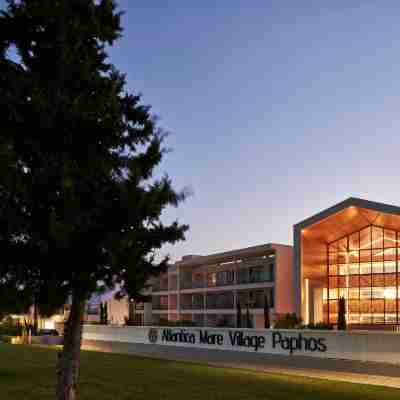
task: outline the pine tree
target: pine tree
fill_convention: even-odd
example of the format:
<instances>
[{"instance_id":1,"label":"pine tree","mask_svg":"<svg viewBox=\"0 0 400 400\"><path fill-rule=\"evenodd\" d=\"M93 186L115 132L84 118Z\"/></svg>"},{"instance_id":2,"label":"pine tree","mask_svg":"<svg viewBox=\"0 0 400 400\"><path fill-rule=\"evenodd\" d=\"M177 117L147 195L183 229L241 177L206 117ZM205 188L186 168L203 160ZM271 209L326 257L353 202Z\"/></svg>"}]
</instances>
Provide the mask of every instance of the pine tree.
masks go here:
<instances>
[{"instance_id":1,"label":"pine tree","mask_svg":"<svg viewBox=\"0 0 400 400\"><path fill-rule=\"evenodd\" d=\"M177 206L185 197L185 192L175 192L168 176L157 178L155 169L164 157L164 136L147 106L143 105L140 96L125 92L125 77L107 60L106 45L111 47L121 35L120 15L113 0L8 0L7 8L0 16L0 117L2 121L0 140L0 281L3 286L15 288L19 296L37 304L41 315L56 310L71 298L70 311L64 330L64 345L57 364L57 395L59 400L76 399L83 317L86 302L93 293L100 289L120 287L118 296L140 297L140 292L149 278L168 267L168 258L159 258L158 251L163 244L183 240L187 227L176 222L166 226L159 218L167 206Z\"/></svg>"},{"instance_id":2,"label":"pine tree","mask_svg":"<svg viewBox=\"0 0 400 400\"><path fill-rule=\"evenodd\" d=\"M99 320L100 324L104 324L104 309L103 302L100 302L99 308L100 314L100 318Z\"/></svg>"},{"instance_id":3,"label":"pine tree","mask_svg":"<svg viewBox=\"0 0 400 400\"><path fill-rule=\"evenodd\" d=\"M236 326L237 328L241 328L242 324L242 312L239 298L237 298L236 307Z\"/></svg>"},{"instance_id":4,"label":"pine tree","mask_svg":"<svg viewBox=\"0 0 400 400\"><path fill-rule=\"evenodd\" d=\"M270 309L269 304L268 297L266 294L264 297L264 327L265 329L269 329L270 327Z\"/></svg>"},{"instance_id":5,"label":"pine tree","mask_svg":"<svg viewBox=\"0 0 400 400\"><path fill-rule=\"evenodd\" d=\"M246 327L248 328L252 328L252 324L249 308L249 306L247 306L246 313Z\"/></svg>"},{"instance_id":6,"label":"pine tree","mask_svg":"<svg viewBox=\"0 0 400 400\"><path fill-rule=\"evenodd\" d=\"M344 297L340 297L339 301L338 318L338 330L346 330L347 326L346 319L346 306L345 299Z\"/></svg>"},{"instance_id":7,"label":"pine tree","mask_svg":"<svg viewBox=\"0 0 400 400\"><path fill-rule=\"evenodd\" d=\"M103 319L103 324L106 325L108 324L108 306L107 302L104 302Z\"/></svg>"}]
</instances>

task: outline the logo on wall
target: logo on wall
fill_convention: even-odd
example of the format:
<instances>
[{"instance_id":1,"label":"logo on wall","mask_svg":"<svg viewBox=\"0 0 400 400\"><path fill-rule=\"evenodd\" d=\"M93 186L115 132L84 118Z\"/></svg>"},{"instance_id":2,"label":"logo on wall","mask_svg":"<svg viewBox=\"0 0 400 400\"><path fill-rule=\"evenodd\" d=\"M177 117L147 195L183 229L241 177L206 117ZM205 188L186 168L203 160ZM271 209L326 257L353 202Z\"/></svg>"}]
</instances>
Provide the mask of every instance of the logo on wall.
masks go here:
<instances>
[{"instance_id":1,"label":"logo on wall","mask_svg":"<svg viewBox=\"0 0 400 400\"><path fill-rule=\"evenodd\" d=\"M149 342L154 344L155 343L158 341L158 330L153 328L151 328L148 333L148 336Z\"/></svg>"}]
</instances>

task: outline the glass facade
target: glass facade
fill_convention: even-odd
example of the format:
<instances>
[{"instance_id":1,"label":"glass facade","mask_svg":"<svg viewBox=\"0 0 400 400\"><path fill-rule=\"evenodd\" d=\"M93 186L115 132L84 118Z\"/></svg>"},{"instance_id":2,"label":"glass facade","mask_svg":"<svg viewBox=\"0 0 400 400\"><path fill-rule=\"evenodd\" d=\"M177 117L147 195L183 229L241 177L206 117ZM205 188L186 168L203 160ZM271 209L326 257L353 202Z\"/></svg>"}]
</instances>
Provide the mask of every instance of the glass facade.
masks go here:
<instances>
[{"instance_id":1,"label":"glass facade","mask_svg":"<svg viewBox=\"0 0 400 400\"><path fill-rule=\"evenodd\" d=\"M399 321L399 286L400 282L399 267L400 250L399 246L400 232L373 225L371 225L328 244L326 256L327 274L323 292L323 306L324 320L329 323L336 324L338 315L338 299L343 296L346 300L346 319L348 324L369 325L386 324L397 325Z\"/></svg>"}]
</instances>

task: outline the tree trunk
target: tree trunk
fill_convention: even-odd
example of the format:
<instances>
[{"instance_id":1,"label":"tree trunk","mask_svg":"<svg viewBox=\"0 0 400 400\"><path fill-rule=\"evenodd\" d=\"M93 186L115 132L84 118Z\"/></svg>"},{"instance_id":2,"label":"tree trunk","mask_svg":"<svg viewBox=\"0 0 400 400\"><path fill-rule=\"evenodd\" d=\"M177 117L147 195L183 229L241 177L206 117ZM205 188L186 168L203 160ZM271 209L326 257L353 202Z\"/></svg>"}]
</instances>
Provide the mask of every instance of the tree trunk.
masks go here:
<instances>
[{"instance_id":1,"label":"tree trunk","mask_svg":"<svg viewBox=\"0 0 400 400\"><path fill-rule=\"evenodd\" d=\"M38 333L38 306L35 298L34 304L33 307L34 307L33 314L33 335L37 335Z\"/></svg>"},{"instance_id":2,"label":"tree trunk","mask_svg":"<svg viewBox=\"0 0 400 400\"><path fill-rule=\"evenodd\" d=\"M79 375L80 357L80 352L82 332L82 323L84 312L85 301L73 294L72 303L69 316L65 327L63 349L58 355L57 370L57 400L77 400L77 384Z\"/></svg>"}]
</instances>

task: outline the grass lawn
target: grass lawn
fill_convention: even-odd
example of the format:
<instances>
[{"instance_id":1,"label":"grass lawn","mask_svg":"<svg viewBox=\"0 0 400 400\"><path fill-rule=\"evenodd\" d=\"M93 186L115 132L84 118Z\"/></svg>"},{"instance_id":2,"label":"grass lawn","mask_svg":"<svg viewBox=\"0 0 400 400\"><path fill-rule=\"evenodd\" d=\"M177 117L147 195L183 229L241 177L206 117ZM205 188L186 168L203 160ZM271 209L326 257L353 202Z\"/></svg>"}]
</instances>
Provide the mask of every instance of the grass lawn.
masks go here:
<instances>
[{"instance_id":1,"label":"grass lawn","mask_svg":"<svg viewBox=\"0 0 400 400\"><path fill-rule=\"evenodd\" d=\"M92 352L82 352L82 359L79 400L125 400L129 399L146 400L166 399L171 400L209 400L220 399L239 400L258 399L289 400L306 399L343 400L352 399L373 400L399 399L400 390L364 385L360 385L281 375L266 374L241 370L208 367L204 365L140 358L128 355L109 354ZM54 399L54 390L56 351L52 349L19 345L0 344L0 400L39 400Z\"/></svg>"}]
</instances>

